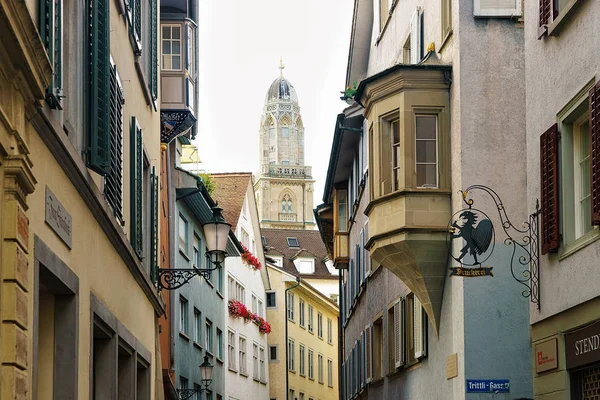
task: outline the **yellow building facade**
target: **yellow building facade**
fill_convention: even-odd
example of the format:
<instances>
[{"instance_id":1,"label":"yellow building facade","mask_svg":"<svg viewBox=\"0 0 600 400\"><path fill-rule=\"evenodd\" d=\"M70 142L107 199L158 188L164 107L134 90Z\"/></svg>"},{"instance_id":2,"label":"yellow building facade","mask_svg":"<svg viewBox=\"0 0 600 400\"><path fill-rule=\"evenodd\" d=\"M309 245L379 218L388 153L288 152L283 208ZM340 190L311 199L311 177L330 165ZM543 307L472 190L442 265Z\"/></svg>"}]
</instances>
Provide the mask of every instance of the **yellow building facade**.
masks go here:
<instances>
[{"instance_id":1,"label":"yellow building facade","mask_svg":"<svg viewBox=\"0 0 600 400\"><path fill-rule=\"evenodd\" d=\"M276 266L267 264L271 290L267 291L267 319L271 323L272 331L268 338L270 399L285 400L323 400L338 399L338 322L339 310L336 304L309 284L284 271ZM287 340L286 337L286 320L287 322ZM286 296L288 300L286 311Z\"/></svg>"},{"instance_id":2,"label":"yellow building facade","mask_svg":"<svg viewBox=\"0 0 600 400\"><path fill-rule=\"evenodd\" d=\"M160 117L156 106L157 24L157 1L133 2L131 7L114 0L93 0L82 2L0 0L0 108L0 260L0 318L1 400L26 399L163 399L157 318L166 311L151 278L157 264L158 232L154 223L158 176L153 170L160 160ZM151 20L137 21L142 17L128 9L144 6Z\"/></svg>"}]
</instances>

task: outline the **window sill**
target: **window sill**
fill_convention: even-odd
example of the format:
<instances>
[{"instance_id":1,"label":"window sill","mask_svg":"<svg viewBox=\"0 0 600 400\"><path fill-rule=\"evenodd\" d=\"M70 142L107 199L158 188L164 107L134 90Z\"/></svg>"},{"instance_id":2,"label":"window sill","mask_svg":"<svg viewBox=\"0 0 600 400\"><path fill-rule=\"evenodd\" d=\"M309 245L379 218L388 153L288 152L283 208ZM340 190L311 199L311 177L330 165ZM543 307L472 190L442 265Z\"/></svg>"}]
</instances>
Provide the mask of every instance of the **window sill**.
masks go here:
<instances>
[{"instance_id":1,"label":"window sill","mask_svg":"<svg viewBox=\"0 0 600 400\"><path fill-rule=\"evenodd\" d=\"M250 376L245 372L239 372L239 375L245 378L247 378Z\"/></svg>"},{"instance_id":2,"label":"window sill","mask_svg":"<svg viewBox=\"0 0 600 400\"><path fill-rule=\"evenodd\" d=\"M205 355L209 357L214 358L214 354L211 351L207 350L205 351Z\"/></svg>"},{"instance_id":3,"label":"window sill","mask_svg":"<svg viewBox=\"0 0 600 400\"><path fill-rule=\"evenodd\" d=\"M322 382L317 382L321 385L324 385L324 381Z\"/></svg>"},{"instance_id":4,"label":"window sill","mask_svg":"<svg viewBox=\"0 0 600 400\"><path fill-rule=\"evenodd\" d=\"M570 13L571 14L583 0L571 0L563 9L559 14L557 18L550 24L549 24L547 28L547 32L548 36L557 36L565 23L568 19Z\"/></svg>"},{"instance_id":5,"label":"window sill","mask_svg":"<svg viewBox=\"0 0 600 400\"><path fill-rule=\"evenodd\" d=\"M316 380L313 378L315 377L309 377L308 379L312 381Z\"/></svg>"},{"instance_id":6,"label":"window sill","mask_svg":"<svg viewBox=\"0 0 600 400\"><path fill-rule=\"evenodd\" d=\"M256 382L260 383L260 380L258 378L254 377L253 376L253 380Z\"/></svg>"},{"instance_id":7,"label":"window sill","mask_svg":"<svg viewBox=\"0 0 600 400\"><path fill-rule=\"evenodd\" d=\"M267 385L267 381L263 380L260 380L259 382L264 385Z\"/></svg>"},{"instance_id":8,"label":"window sill","mask_svg":"<svg viewBox=\"0 0 600 400\"><path fill-rule=\"evenodd\" d=\"M298 326L302 329L305 329L306 331L306 327L304 325L300 325Z\"/></svg>"},{"instance_id":9,"label":"window sill","mask_svg":"<svg viewBox=\"0 0 600 400\"><path fill-rule=\"evenodd\" d=\"M558 257L560 262L561 261L592 243L600 239L600 230L598 227L594 227L593 230L587 233L581 237L570 243L562 247L559 251Z\"/></svg>"},{"instance_id":10,"label":"window sill","mask_svg":"<svg viewBox=\"0 0 600 400\"><path fill-rule=\"evenodd\" d=\"M216 361L219 362L220 364L224 364L224 360L218 357L217 356Z\"/></svg>"},{"instance_id":11,"label":"window sill","mask_svg":"<svg viewBox=\"0 0 600 400\"><path fill-rule=\"evenodd\" d=\"M190 341L190 339L188 335L183 332L180 331L179 333L179 337L180 336L187 341Z\"/></svg>"},{"instance_id":12,"label":"window sill","mask_svg":"<svg viewBox=\"0 0 600 400\"><path fill-rule=\"evenodd\" d=\"M237 374L238 372L235 368L231 367L228 367L228 369L229 371Z\"/></svg>"},{"instance_id":13,"label":"window sill","mask_svg":"<svg viewBox=\"0 0 600 400\"><path fill-rule=\"evenodd\" d=\"M216 292L218 296L222 299L224 299L224 295L220 292L222 291L217 290Z\"/></svg>"},{"instance_id":14,"label":"window sill","mask_svg":"<svg viewBox=\"0 0 600 400\"><path fill-rule=\"evenodd\" d=\"M198 350L202 351L203 348L202 347L198 342L194 341L193 340L193 344L197 349L198 347Z\"/></svg>"},{"instance_id":15,"label":"window sill","mask_svg":"<svg viewBox=\"0 0 600 400\"><path fill-rule=\"evenodd\" d=\"M384 381L384 377L382 375L381 377L373 378L369 383L369 385L375 387L383 385Z\"/></svg>"},{"instance_id":16,"label":"window sill","mask_svg":"<svg viewBox=\"0 0 600 400\"><path fill-rule=\"evenodd\" d=\"M210 281L212 280L205 279L205 280L210 287L213 288L214 288L214 284Z\"/></svg>"}]
</instances>

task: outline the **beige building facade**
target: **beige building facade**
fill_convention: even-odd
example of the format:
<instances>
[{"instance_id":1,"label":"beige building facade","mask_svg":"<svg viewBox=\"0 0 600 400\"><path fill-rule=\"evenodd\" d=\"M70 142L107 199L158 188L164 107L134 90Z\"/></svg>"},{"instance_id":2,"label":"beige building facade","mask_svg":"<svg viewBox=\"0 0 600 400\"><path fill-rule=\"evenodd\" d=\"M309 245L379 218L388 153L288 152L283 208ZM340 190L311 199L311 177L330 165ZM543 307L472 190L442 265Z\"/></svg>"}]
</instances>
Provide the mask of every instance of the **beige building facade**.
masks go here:
<instances>
[{"instance_id":1,"label":"beige building facade","mask_svg":"<svg viewBox=\"0 0 600 400\"><path fill-rule=\"evenodd\" d=\"M334 400L339 398L338 387L338 322L339 309L336 304L327 298L312 286L302 281L298 282L295 276L284 271L281 268L268 263L267 267L271 288L267 293L266 314L273 330L268 338L269 376L269 398L280 400Z\"/></svg>"},{"instance_id":2,"label":"beige building facade","mask_svg":"<svg viewBox=\"0 0 600 400\"><path fill-rule=\"evenodd\" d=\"M283 65L280 65L281 74L270 86L266 96L259 129L260 169L255 179L254 188L257 200L261 227L287 229L314 229L313 204L313 195L314 183L311 166L305 166L304 128L296 90L288 80L283 77Z\"/></svg>"},{"instance_id":3,"label":"beige building facade","mask_svg":"<svg viewBox=\"0 0 600 400\"><path fill-rule=\"evenodd\" d=\"M120 1L97 0L86 2L17 2L10 0L0 3L0 107L0 190L1 250L0 289L2 325L0 355L2 362L0 399L70 399L103 398L161 399L162 381L157 319L166 310L151 280L157 264L157 235L151 211L156 202L158 179L152 168L158 165L160 154L159 114L156 109L157 58L149 43L157 45L157 2L132 3L148 11L148 19L128 11Z\"/></svg>"}]
</instances>

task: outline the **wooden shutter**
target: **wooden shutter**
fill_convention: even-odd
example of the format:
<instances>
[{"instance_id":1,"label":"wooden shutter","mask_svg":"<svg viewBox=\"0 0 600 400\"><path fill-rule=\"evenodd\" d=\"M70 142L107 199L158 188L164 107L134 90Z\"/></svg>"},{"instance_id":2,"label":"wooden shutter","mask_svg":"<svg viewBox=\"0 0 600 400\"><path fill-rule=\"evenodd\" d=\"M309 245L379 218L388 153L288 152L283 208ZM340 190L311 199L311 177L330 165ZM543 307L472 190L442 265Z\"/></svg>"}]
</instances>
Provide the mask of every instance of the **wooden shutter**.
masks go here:
<instances>
[{"instance_id":1,"label":"wooden shutter","mask_svg":"<svg viewBox=\"0 0 600 400\"><path fill-rule=\"evenodd\" d=\"M63 88L62 87L63 42L62 38L63 16L63 5L62 0L39 0L39 29L41 37L53 70L50 85L47 89L46 94L46 100L49 106L54 109L62 109Z\"/></svg>"},{"instance_id":2,"label":"wooden shutter","mask_svg":"<svg viewBox=\"0 0 600 400\"><path fill-rule=\"evenodd\" d=\"M143 257L143 153L142 132L136 117L132 117L131 122L130 149L131 149L130 160L131 166L130 170L131 214L131 242L139 257Z\"/></svg>"},{"instance_id":3,"label":"wooden shutter","mask_svg":"<svg viewBox=\"0 0 600 400\"><path fill-rule=\"evenodd\" d=\"M413 323L414 331L414 344L415 358L419 359L425 356L424 340L423 317L423 311L422 304L415 294L413 303L414 305L414 325Z\"/></svg>"},{"instance_id":4,"label":"wooden shutter","mask_svg":"<svg viewBox=\"0 0 600 400\"><path fill-rule=\"evenodd\" d=\"M372 271L372 263L370 253L365 248L365 261L366 267L365 265L366 272L366 276L370 276ZM369 239L369 236L368 221L367 221L364 226L364 237L365 243L362 245L364 246Z\"/></svg>"},{"instance_id":5,"label":"wooden shutter","mask_svg":"<svg viewBox=\"0 0 600 400\"><path fill-rule=\"evenodd\" d=\"M365 358L366 378L367 383L371 382L373 378L372 357L372 324L366 326L365 331L365 340L366 354Z\"/></svg>"},{"instance_id":6,"label":"wooden shutter","mask_svg":"<svg viewBox=\"0 0 600 400\"><path fill-rule=\"evenodd\" d=\"M110 81L110 168L108 173L105 178L104 193L106 199L112 209L114 215L122 225L124 223L123 214L123 131L123 112L124 96L116 66L111 66Z\"/></svg>"},{"instance_id":7,"label":"wooden shutter","mask_svg":"<svg viewBox=\"0 0 600 400\"><path fill-rule=\"evenodd\" d=\"M404 299L400 299L394 305L394 329L395 363L395 367L398 368L404 365Z\"/></svg>"},{"instance_id":8,"label":"wooden shutter","mask_svg":"<svg viewBox=\"0 0 600 400\"><path fill-rule=\"evenodd\" d=\"M592 225L600 225L600 80L590 91L589 102L590 144L591 183Z\"/></svg>"},{"instance_id":9,"label":"wooden shutter","mask_svg":"<svg viewBox=\"0 0 600 400\"><path fill-rule=\"evenodd\" d=\"M141 6L141 0L131 0L131 17L132 21L130 22L129 31L131 41L134 51L135 55L139 56L142 54L141 35L141 23L142 25L141 17L142 13Z\"/></svg>"},{"instance_id":10,"label":"wooden shutter","mask_svg":"<svg viewBox=\"0 0 600 400\"><path fill-rule=\"evenodd\" d=\"M89 168L104 176L110 171L110 137L109 116L110 98L110 39L109 0L88 0L88 32L87 61L87 85L88 89L87 98L87 164Z\"/></svg>"},{"instance_id":11,"label":"wooden shutter","mask_svg":"<svg viewBox=\"0 0 600 400\"><path fill-rule=\"evenodd\" d=\"M357 278L357 293L360 292L360 288L363 284L364 280L363 270L361 262L362 261L361 256L361 248L359 244L356 244L355 247L356 268Z\"/></svg>"},{"instance_id":12,"label":"wooden shutter","mask_svg":"<svg viewBox=\"0 0 600 400\"><path fill-rule=\"evenodd\" d=\"M410 53L411 57L410 64L416 64L421 61L422 57L422 16L420 7L417 7L411 19L410 24Z\"/></svg>"},{"instance_id":13,"label":"wooden shutter","mask_svg":"<svg viewBox=\"0 0 600 400\"><path fill-rule=\"evenodd\" d=\"M150 0L150 44L151 48L150 55L150 90L153 101L156 101L158 97L158 33L157 0Z\"/></svg>"},{"instance_id":14,"label":"wooden shutter","mask_svg":"<svg viewBox=\"0 0 600 400\"><path fill-rule=\"evenodd\" d=\"M157 274L159 266L159 211L159 187L158 176L156 173L156 167L152 167L151 180L151 252L150 269L151 267L150 275L153 282L156 283L158 278Z\"/></svg>"},{"instance_id":15,"label":"wooden shutter","mask_svg":"<svg viewBox=\"0 0 600 400\"><path fill-rule=\"evenodd\" d=\"M540 138L541 200L541 218L542 254L546 254L552 252L557 252L559 245L559 212L558 159L558 125L554 124L551 128L544 132Z\"/></svg>"}]
</instances>

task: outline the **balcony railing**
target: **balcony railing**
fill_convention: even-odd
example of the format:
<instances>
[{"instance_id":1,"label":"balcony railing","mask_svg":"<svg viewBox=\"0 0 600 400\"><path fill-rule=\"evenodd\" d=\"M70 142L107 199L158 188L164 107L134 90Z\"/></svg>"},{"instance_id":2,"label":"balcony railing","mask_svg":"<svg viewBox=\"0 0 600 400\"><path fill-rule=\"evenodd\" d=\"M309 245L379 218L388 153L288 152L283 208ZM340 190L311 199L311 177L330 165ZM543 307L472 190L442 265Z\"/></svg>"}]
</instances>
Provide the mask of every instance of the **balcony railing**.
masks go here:
<instances>
[{"instance_id":1,"label":"balcony railing","mask_svg":"<svg viewBox=\"0 0 600 400\"><path fill-rule=\"evenodd\" d=\"M296 178L312 178L312 168L309 166L300 166L282 165L271 164L267 165L262 165L262 174L267 175L273 177Z\"/></svg>"},{"instance_id":2,"label":"balcony railing","mask_svg":"<svg viewBox=\"0 0 600 400\"><path fill-rule=\"evenodd\" d=\"M279 213L279 221L292 222L296 222L297 220L297 214L295 213Z\"/></svg>"}]
</instances>

